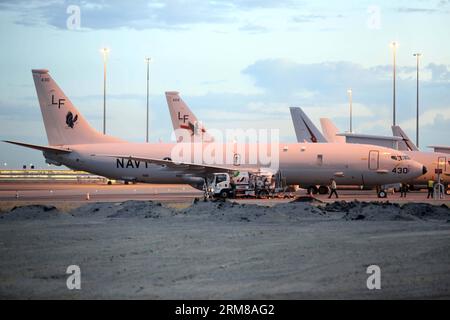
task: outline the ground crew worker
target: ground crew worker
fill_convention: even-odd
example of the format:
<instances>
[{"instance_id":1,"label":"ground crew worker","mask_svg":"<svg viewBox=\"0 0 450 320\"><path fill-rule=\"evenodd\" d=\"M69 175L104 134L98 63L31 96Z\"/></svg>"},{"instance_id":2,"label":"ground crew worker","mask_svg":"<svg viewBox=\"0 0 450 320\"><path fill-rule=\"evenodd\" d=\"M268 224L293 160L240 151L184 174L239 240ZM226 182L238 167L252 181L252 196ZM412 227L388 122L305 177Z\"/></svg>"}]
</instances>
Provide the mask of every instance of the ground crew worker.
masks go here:
<instances>
[{"instance_id":1,"label":"ground crew worker","mask_svg":"<svg viewBox=\"0 0 450 320\"><path fill-rule=\"evenodd\" d=\"M404 183L401 183L400 192L401 190L401 197L405 197L406 199L406 193L408 189L408 185Z\"/></svg>"},{"instance_id":2,"label":"ground crew worker","mask_svg":"<svg viewBox=\"0 0 450 320\"><path fill-rule=\"evenodd\" d=\"M427 186L428 192L427 199L431 197L432 198L433 198L434 184L434 180L430 180L432 179L428 180L428 182Z\"/></svg>"},{"instance_id":3,"label":"ground crew worker","mask_svg":"<svg viewBox=\"0 0 450 320\"><path fill-rule=\"evenodd\" d=\"M230 185L232 193L232 198L235 198L236 196L236 184L233 177L231 177L230 180Z\"/></svg>"},{"instance_id":4,"label":"ground crew worker","mask_svg":"<svg viewBox=\"0 0 450 320\"><path fill-rule=\"evenodd\" d=\"M330 193L328 198L331 198L334 193L337 199L338 197L338 195L336 189L337 191L337 185L335 180L334 179L330 179Z\"/></svg>"}]
</instances>

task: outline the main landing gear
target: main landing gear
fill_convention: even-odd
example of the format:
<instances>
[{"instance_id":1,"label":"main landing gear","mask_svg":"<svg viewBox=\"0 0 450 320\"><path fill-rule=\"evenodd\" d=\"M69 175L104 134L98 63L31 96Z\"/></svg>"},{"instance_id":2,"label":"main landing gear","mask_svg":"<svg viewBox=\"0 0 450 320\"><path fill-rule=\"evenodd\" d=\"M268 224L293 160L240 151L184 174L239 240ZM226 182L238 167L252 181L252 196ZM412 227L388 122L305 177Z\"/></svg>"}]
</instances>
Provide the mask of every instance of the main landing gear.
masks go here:
<instances>
[{"instance_id":1,"label":"main landing gear","mask_svg":"<svg viewBox=\"0 0 450 320\"><path fill-rule=\"evenodd\" d=\"M329 193L329 188L326 186L322 185L318 187L316 186L309 186L307 189L307 193L310 195L314 194L318 194L325 195Z\"/></svg>"},{"instance_id":2,"label":"main landing gear","mask_svg":"<svg viewBox=\"0 0 450 320\"><path fill-rule=\"evenodd\" d=\"M385 198L387 197L387 193L386 190L383 189L379 186L377 186L376 189L378 198Z\"/></svg>"}]
</instances>

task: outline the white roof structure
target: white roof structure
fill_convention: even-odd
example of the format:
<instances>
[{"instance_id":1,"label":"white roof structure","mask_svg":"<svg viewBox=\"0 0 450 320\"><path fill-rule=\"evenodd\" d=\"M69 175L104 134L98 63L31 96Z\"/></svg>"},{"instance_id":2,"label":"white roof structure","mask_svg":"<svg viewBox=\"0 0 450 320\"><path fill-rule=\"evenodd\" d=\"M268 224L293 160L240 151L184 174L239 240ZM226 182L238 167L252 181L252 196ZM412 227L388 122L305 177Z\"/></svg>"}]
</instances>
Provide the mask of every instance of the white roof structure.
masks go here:
<instances>
[{"instance_id":1,"label":"white roof structure","mask_svg":"<svg viewBox=\"0 0 450 320\"><path fill-rule=\"evenodd\" d=\"M398 143L403 140L401 137L389 136L367 135L368 134L345 133L338 133L337 136L341 136L345 137L347 143L367 144L381 146L390 148L394 149L398 149Z\"/></svg>"},{"instance_id":2,"label":"white roof structure","mask_svg":"<svg viewBox=\"0 0 450 320\"><path fill-rule=\"evenodd\" d=\"M450 154L450 146L437 146L431 145L433 146L428 146L429 148L433 148L435 153L436 152L437 152Z\"/></svg>"}]
</instances>

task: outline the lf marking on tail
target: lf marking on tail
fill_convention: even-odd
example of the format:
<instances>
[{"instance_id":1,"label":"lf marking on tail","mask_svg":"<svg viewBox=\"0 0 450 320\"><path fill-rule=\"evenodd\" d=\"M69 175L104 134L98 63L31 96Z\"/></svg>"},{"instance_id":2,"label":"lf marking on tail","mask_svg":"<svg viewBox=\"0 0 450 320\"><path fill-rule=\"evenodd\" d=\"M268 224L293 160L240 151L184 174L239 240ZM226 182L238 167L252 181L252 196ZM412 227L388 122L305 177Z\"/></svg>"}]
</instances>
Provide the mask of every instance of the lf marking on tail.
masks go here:
<instances>
[{"instance_id":1,"label":"lf marking on tail","mask_svg":"<svg viewBox=\"0 0 450 320\"><path fill-rule=\"evenodd\" d=\"M55 97L52 93L52 100L51 104L53 105L57 105L59 110L63 104L64 106L65 99L61 98L57 100L59 101L57 102L53 99L55 99Z\"/></svg>"},{"instance_id":2,"label":"lf marking on tail","mask_svg":"<svg viewBox=\"0 0 450 320\"><path fill-rule=\"evenodd\" d=\"M182 118L181 115L181 114L182 113L178 112L178 120L183 120L183 123L187 123L185 122L189 119L189 115L188 114L184 114ZM174 100L175 102L175 99Z\"/></svg>"}]
</instances>

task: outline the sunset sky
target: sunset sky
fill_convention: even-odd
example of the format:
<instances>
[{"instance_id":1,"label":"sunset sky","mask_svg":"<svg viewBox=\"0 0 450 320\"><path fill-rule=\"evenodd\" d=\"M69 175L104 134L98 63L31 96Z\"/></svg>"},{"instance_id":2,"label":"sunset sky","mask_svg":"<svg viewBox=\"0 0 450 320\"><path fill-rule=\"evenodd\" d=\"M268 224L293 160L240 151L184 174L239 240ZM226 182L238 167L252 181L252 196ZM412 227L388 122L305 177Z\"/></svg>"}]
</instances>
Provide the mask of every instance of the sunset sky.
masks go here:
<instances>
[{"instance_id":1,"label":"sunset sky","mask_svg":"<svg viewBox=\"0 0 450 320\"><path fill-rule=\"evenodd\" d=\"M216 1L92 1L8 1L0 0L1 65L0 84L0 140L13 140L46 145L47 141L30 69L46 68L66 94L95 128L102 130L103 92L103 64L100 48L111 48L108 61L107 118L108 133L136 142L145 140L146 74L145 56L151 57L150 74L150 141L171 141L172 126L163 92L177 90L207 128L280 128L281 141L295 142L295 137L288 106L301 106L319 127L319 117L330 117L342 131L348 130L348 87L353 89L354 131L361 133L390 135L392 119L392 51L389 45L392 40L398 41L397 118L400 125L415 141L416 80L416 51L423 54L420 64L421 80L421 150L432 144L450 145L450 1L284 1L278 0ZM2 167L14 168L31 163L46 168L40 152L0 143L0 158Z\"/></svg>"}]
</instances>

